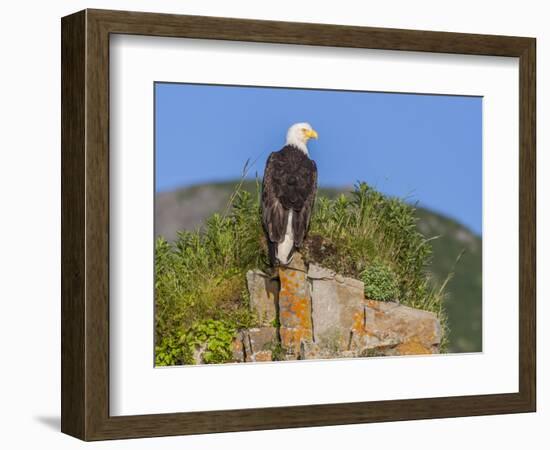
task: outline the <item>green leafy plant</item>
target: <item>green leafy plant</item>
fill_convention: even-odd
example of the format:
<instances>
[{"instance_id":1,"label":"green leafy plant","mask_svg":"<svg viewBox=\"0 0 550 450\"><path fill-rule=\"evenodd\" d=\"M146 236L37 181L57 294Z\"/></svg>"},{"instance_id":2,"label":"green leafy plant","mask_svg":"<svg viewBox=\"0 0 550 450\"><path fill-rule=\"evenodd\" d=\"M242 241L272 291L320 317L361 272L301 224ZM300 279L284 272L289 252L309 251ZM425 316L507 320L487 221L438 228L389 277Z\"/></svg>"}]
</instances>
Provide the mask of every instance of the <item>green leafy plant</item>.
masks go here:
<instances>
[{"instance_id":1,"label":"green leafy plant","mask_svg":"<svg viewBox=\"0 0 550 450\"><path fill-rule=\"evenodd\" d=\"M232 359L232 342L235 336L236 330L232 325L220 320L205 320L194 325L187 333L183 341L185 346L190 354L197 350L202 351L201 359L207 364L228 362ZM185 363L193 363L193 361L188 359Z\"/></svg>"},{"instance_id":2,"label":"green leafy plant","mask_svg":"<svg viewBox=\"0 0 550 450\"><path fill-rule=\"evenodd\" d=\"M155 348L155 365L160 366L167 366L183 364L186 361L190 361L193 355L190 347L184 344L184 337L181 331L168 335L163 338Z\"/></svg>"},{"instance_id":3,"label":"green leafy plant","mask_svg":"<svg viewBox=\"0 0 550 450\"><path fill-rule=\"evenodd\" d=\"M383 301L398 300L399 296L399 283L396 274L386 265L378 263L367 267L361 274L361 278L365 285L365 296L369 299Z\"/></svg>"}]
</instances>

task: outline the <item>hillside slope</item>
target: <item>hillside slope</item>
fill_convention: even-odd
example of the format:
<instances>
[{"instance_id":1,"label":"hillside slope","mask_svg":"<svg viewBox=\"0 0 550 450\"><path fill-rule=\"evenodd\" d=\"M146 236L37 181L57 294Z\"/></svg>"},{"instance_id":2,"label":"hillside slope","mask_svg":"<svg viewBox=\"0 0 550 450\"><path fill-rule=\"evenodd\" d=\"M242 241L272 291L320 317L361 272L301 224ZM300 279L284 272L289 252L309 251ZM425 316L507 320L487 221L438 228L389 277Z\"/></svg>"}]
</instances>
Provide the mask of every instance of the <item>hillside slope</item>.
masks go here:
<instances>
[{"instance_id":1,"label":"hillside slope","mask_svg":"<svg viewBox=\"0 0 550 450\"><path fill-rule=\"evenodd\" d=\"M482 252L481 238L457 222L426 209L417 208L418 230L428 238L440 236L432 241L433 253L433 263L430 269L436 282L441 283L454 268L455 275L447 287L448 296L445 305L449 318L449 352L470 352L481 351L482 295L482 274L481 270ZM226 182L197 185L169 192L157 193L155 203L155 234L163 236L168 240L173 240L178 230L191 230L200 227L206 218L216 212L224 213L237 183L235 180ZM346 189L321 188L318 194L332 198L347 191ZM244 181L243 188L252 193L256 193L256 181ZM462 253L460 260L455 264L457 257Z\"/></svg>"}]
</instances>

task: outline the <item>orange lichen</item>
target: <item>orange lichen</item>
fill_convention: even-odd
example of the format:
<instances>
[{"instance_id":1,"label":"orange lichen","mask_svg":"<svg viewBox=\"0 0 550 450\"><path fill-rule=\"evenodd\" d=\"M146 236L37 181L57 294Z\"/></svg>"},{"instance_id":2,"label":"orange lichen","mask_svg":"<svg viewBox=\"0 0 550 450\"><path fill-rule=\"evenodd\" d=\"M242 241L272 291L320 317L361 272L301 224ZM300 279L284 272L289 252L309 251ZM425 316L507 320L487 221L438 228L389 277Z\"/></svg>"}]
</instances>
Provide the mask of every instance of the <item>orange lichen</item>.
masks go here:
<instances>
[{"instance_id":1,"label":"orange lichen","mask_svg":"<svg viewBox=\"0 0 550 450\"><path fill-rule=\"evenodd\" d=\"M279 268L280 285L279 304L280 334L282 347L292 350L295 355L299 352L300 346L302 341L311 341L312 337L311 299L307 290L307 285L304 272L295 270L288 268Z\"/></svg>"},{"instance_id":2,"label":"orange lichen","mask_svg":"<svg viewBox=\"0 0 550 450\"><path fill-rule=\"evenodd\" d=\"M354 313L353 318L352 330L354 334L361 336L365 335L366 331L364 327L364 311L358 311Z\"/></svg>"},{"instance_id":3,"label":"orange lichen","mask_svg":"<svg viewBox=\"0 0 550 450\"><path fill-rule=\"evenodd\" d=\"M399 355L413 355L430 354L432 353L431 349L426 348L422 343L418 342L418 340L410 340L397 345L395 349Z\"/></svg>"},{"instance_id":4,"label":"orange lichen","mask_svg":"<svg viewBox=\"0 0 550 450\"><path fill-rule=\"evenodd\" d=\"M310 330L303 328L285 328L281 327L280 332L281 343L283 347L288 349L292 349L294 353L298 353L300 348L301 342L305 341L309 342L312 338L312 334Z\"/></svg>"}]
</instances>

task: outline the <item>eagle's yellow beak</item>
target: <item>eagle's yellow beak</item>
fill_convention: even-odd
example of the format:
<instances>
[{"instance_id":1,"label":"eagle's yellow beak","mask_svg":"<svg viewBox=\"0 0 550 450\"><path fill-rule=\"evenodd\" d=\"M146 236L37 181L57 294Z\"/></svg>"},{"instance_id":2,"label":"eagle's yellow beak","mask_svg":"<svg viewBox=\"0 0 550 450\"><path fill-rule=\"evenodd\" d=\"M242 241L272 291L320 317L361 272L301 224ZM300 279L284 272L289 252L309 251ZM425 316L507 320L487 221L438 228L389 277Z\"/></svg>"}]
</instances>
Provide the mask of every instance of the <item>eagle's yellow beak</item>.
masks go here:
<instances>
[{"instance_id":1,"label":"eagle's yellow beak","mask_svg":"<svg viewBox=\"0 0 550 450\"><path fill-rule=\"evenodd\" d=\"M315 130L311 129L312 130L305 130L305 135L308 139L311 138L318 139L318 134Z\"/></svg>"}]
</instances>

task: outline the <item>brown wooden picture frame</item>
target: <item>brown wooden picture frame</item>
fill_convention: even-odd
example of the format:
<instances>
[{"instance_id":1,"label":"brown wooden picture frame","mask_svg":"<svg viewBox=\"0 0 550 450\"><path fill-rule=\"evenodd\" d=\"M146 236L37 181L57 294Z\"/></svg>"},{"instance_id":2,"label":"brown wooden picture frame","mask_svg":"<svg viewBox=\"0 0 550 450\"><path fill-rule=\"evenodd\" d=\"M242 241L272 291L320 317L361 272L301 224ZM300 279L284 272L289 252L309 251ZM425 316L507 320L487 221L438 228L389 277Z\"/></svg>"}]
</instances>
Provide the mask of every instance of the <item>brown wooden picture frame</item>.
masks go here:
<instances>
[{"instance_id":1,"label":"brown wooden picture frame","mask_svg":"<svg viewBox=\"0 0 550 450\"><path fill-rule=\"evenodd\" d=\"M536 39L530 38L298 23L99 10L86 10L62 18L62 346L62 405L61 428L63 432L85 440L128 438L331 425L526 412L536 411L536 160L535 83ZM519 57L519 158L520 162L519 211L519 392L502 394L410 399L217 411L125 416L109 416L109 38L110 34L123 34L375 49L515 57Z\"/></svg>"}]
</instances>

